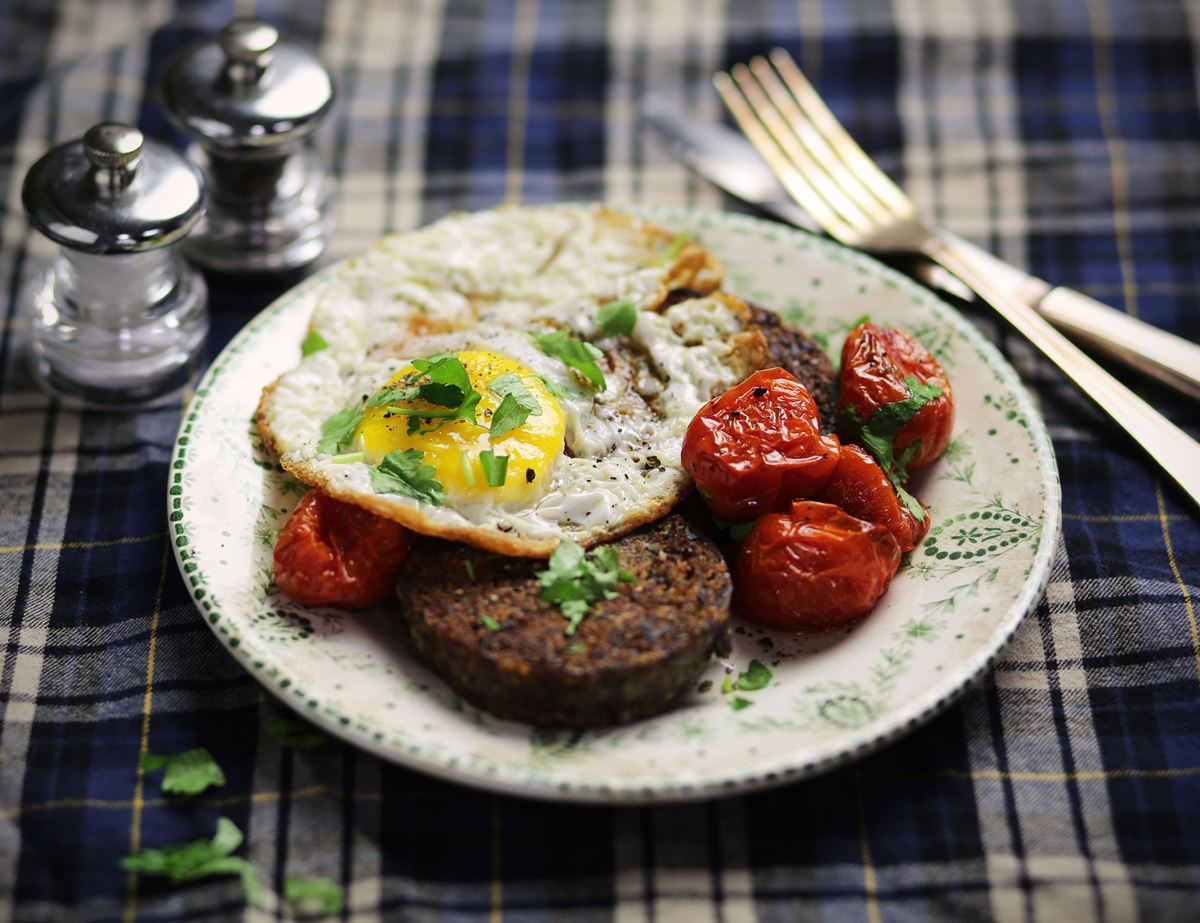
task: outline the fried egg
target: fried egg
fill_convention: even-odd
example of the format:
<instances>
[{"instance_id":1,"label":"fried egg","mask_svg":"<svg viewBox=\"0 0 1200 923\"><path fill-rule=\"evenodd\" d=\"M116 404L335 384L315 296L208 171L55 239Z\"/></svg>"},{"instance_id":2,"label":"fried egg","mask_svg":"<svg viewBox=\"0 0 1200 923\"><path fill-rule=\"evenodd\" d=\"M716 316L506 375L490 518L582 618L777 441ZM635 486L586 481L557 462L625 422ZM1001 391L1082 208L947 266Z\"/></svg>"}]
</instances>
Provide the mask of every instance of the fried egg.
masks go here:
<instances>
[{"instance_id":1,"label":"fried egg","mask_svg":"<svg viewBox=\"0 0 1200 923\"><path fill-rule=\"evenodd\" d=\"M310 326L329 346L308 356L265 390L258 413L259 429L288 472L327 493L423 532L518 556L547 557L564 538L590 547L665 515L690 488L679 457L686 426L702 404L761 365L767 349L743 302L715 289L720 267L701 245L620 213L582 207L511 208L449 217L418 231L386 238L367 254L336 269L318 302ZM598 316L601 306L627 300L633 324L608 332ZM703 293L682 300L669 296L682 287Z\"/></svg>"}]
</instances>

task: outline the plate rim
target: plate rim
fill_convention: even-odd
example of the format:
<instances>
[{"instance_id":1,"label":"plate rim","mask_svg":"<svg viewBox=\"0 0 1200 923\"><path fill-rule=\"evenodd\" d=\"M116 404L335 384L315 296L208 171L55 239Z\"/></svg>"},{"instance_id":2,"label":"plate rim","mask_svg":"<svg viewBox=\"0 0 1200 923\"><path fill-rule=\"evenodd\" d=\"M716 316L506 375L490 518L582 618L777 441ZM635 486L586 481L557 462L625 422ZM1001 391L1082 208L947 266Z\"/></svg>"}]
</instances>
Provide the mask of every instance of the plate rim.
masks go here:
<instances>
[{"instance_id":1,"label":"plate rim","mask_svg":"<svg viewBox=\"0 0 1200 923\"><path fill-rule=\"evenodd\" d=\"M660 785L638 781L592 782L583 774L568 782L561 772L542 772L529 765L517 770L474 756L454 757L423 752L421 747L374 734L282 675L273 675L224 627L220 607L187 577L187 519L182 509L183 484L168 478L168 533L177 568L201 619L247 672L280 701L333 736L394 763L450 781L492 791L544 800L599 804L635 804L681 802L753 791L810 777L854 761L890 743L931 719L974 686L1000 657L1025 617L1036 608L1048 585L1061 530L1061 487L1054 449L1042 416L1017 372L989 339L960 311L908 277L868 255L802 229L740 213L700 208L644 204L628 205L588 202L557 205L605 206L696 228L710 221L759 234L780 235L819 250L837 262L857 264L880 279L889 280L914 300L933 301L946 317L985 358L1017 400L1038 450L1038 469L1045 491L1036 550L1022 589L984 643L950 675L954 681L932 686L903 706L904 718L885 730L873 732L833 752L808 760L782 755L752 768L697 774L695 781L670 780ZM180 473L186 466L187 435L211 388L225 367L263 325L297 299L323 287L350 256L325 267L278 296L245 324L212 361L183 411L167 471Z\"/></svg>"}]
</instances>

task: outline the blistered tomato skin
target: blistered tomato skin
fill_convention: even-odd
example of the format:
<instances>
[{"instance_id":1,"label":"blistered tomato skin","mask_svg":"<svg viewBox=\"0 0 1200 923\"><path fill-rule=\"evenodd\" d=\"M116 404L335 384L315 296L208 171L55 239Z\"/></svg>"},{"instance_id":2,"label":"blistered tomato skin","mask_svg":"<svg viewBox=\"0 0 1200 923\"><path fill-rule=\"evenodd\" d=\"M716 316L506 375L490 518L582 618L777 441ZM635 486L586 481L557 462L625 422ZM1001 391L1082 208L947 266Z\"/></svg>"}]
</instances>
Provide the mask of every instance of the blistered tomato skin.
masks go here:
<instances>
[{"instance_id":1,"label":"blistered tomato skin","mask_svg":"<svg viewBox=\"0 0 1200 923\"><path fill-rule=\"evenodd\" d=\"M905 378L912 377L922 384L932 384L942 389L942 394L924 406L896 432L894 447L897 458L907 447L920 440L920 445L907 465L909 471L933 463L949 444L954 420L954 402L950 384L941 366L925 348L905 332L867 322L859 325L846 339L842 351L839 400L839 418L847 406L853 407L862 421L869 421L879 406L905 400L911 396Z\"/></svg>"},{"instance_id":2,"label":"blistered tomato skin","mask_svg":"<svg viewBox=\"0 0 1200 923\"><path fill-rule=\"evenodd\" d=\"M900 563L900 547L888 529L855 517L828 502L804 501L795 503L787 513L768 513L759 519L741 549L735 566L734 603L741 617L768 628L787 631L822 631L850 624L865 616L887 589Z\"/></svg>"},{"instance_id":3,"label":"blistered tomato skin","mask_svg":"<svg viewBox=\"0 0 1200 923\"><path fill-rule=\"evenodd\" d=\"M792 500L814 497L836 469L841 448L837 437L821 435L818 409L810 393L791 375L779 368L756 372L739 385L703 406L689 425L682 448L682 463L714 514L728 520L747 520L768 511L785 509Z\"/></svg>"},{"instance_id":4,"label":"blistered tomato skin","mask_svg":"<svg viewBox=\"0 0 1200 923\"><path fill-rule=\"evenodd\" d=\"M842 448L838 466L833 475L815 499L839 506L852 516L883 526L890 531L904 553L911 551L924 536L930 526L930 517L927 509L919 522L898 496L890 480L872 456L857 445L845 444Z\"/></svg>"},{"instance_id":5,"label":"blistered tomato skin","mask_svg":"<svg viewBox=\"0 0 1200 923\"><path fill-rule=\"evenodd\" d=\"M401 525L379 517L357 506L341 502L313 489L299 503L285 524L276 543L274 555L274 581L290 598L304 605L324 605L350 609L359 609L379 603L393 594L396 570L409 552L411 533Z\"/></svg>"}]
</instances>

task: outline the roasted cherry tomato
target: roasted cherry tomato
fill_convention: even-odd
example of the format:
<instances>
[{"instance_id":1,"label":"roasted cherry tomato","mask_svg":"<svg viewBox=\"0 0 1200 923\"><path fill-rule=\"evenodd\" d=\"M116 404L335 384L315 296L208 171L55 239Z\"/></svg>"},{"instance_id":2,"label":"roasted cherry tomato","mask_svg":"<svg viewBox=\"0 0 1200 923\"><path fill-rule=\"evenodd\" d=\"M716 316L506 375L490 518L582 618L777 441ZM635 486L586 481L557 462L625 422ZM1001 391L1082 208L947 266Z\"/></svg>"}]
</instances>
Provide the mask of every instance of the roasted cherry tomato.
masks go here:
<instances>
[{"instance_id":1,"label":"roasted cherry tomato","mask_svg":"<svg viewBox=\"0 0 1200 923\"><path fill-rule=\"evenodd\" d=\"M770 628L794 631L817 631L845 625L867 614L886 590L899 565L902 552L888 529L855 517L828 502L804 501L794 503L787 513L770 513L759 518L741 549L734 570L734 601L742 617Z\"/></svg>"},{"instance_id":2,"label":"roasted cherry tomato","mask_svg":"<svg viewBox=\"0 0 1200 923\"><path fill-rule=\"evenodd\" d=\"M779 368L756 372L737 386L703 406L689 425L682 448L682 462L714 514L729 520L747 520L765 512L785 508L792 500L810 498L824 485L838 464L840 444L836 437L821 435L818 411L811 394L793 376Z\"/></svg>"},{"instance_id":3,"label":"roasted cherry tomato","mask_svg":"<svg viewBox=\"0 0 1200 923\"><path fill-rule=\"evenodd\" d=\"M912 443L920 443L906 466L909 471L933 462L943 452L950 439L954 418L954 403L949 381L938 363L926 349L906 333L867 322L859 325L846 339L842 351L839 402L839 420L846 407L853 407L863 422L869 422L880 406L907 400L912 392L904 379L911 377L921 384L932 384L941 389L942 394L923 406L894 434L893 445L897 459Z\"/></svg>"},{"instance_id":4,"label":"roasted cherry tomato","mask_svg":"<svg viewBox=\"0 0 1200 923\"><path fill-rule=\"evenodd\" d=\"M922 518L918 520L899 497L892 483L873 457L859 446L843 444L838 466L829 480L815 499L837 505L852 516L883 526L891 532L903 552L911 551L929 529L930 521L928 510L924 510Z\"/></svg>"},{"instance_id":5,"label":"roasted cherry tomato","mask_svg":"<svg viewBox=\"0 0 1200 923\"><path fill-rule=\"evenodd\" d=\"M274 573L276 584L295 601L307 605L326 605L354 609L373 605L387 598L393 591L396 570L407 554L411 541L411 533L402 526L354 505L338 501L313 489L299 503L285 524L276 543L274 554Z\"/></svg>"}]
</instances>

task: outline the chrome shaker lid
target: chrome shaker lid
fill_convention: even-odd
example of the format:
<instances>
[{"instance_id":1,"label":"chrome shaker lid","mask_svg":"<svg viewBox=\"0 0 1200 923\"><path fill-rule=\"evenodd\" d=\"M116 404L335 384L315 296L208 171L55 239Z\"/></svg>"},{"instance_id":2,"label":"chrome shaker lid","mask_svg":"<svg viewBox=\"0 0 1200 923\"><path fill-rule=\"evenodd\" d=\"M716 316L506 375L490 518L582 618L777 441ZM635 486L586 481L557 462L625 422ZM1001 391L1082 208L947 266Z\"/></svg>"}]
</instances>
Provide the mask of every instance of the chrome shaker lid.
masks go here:
<instances>
[{"instance_id":1,"label":"chrome shaker lid","mask_svg":"<svg viewBox=\"0 0 1200 923\"><path fill-rule=\"evenodd\" d=\"M137 128L121 123L107 122L94 125L83 137L52 148L31 167L22 187L22 200L31 223L50 239L72 250L103 254L138 252L170 245L188 233L204 212L204 189L199 170L171 147L143 136Z\"/></svg>"},{"instance_id":2,"label":"chrome shaker lid","mask_svg":"<svg viewBox=\"0 0 1200 923\"><path fill-rule=\"evenodd\" d=\"M266 154L309 135L324 120L333 105L335 90L331 74L313 54L293 44L281 42L278 31L268 23L253 18L237 18L225 25L216 37L181 51L168 65L162 83L167 111L180 128L210 149L243 154Z\"/></svg>"}]
</instances>

